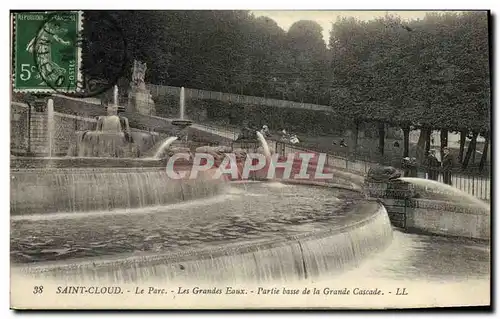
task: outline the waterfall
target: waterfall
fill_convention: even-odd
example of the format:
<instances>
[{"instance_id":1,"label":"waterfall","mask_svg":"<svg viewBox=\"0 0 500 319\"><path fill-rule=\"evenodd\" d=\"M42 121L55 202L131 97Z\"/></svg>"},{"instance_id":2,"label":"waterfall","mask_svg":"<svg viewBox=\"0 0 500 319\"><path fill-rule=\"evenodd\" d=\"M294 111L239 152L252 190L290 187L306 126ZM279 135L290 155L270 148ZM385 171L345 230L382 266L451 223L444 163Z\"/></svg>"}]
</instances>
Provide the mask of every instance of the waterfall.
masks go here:
<instances>
[{"instance_id":1,"label":"waterfall","mask_svg":"<svg viewBox=\"0 0 500 319\"><path fill-rule=\"evenodd\" d=\"M154 158L158 158L157 159L162 157L171 145L172 143L178 139L178 137L174 136L172 137L170 137L165 140L158 149L154 156Z\"/></svg>"},{"instance_id":2,"label":"waterfall","mask_svg":"<svg viewBox=\"0 0 500 319\"><path fill-rule=\"evenodd\" d=\"M50 157L54 156L55 138L55 130L54 109L54 104L52 99L49 99L47 103L47 129L48 135L47 133L48 139L48 156Z\"/></svg>"},{"instance_id":3,"label":"waterfall","mask_svg":"<svg viewBox=\"0 0 500 319\"><path fill-rule=\"evenodd\" d=\"M263 148L264 152L264 154L268 160L271 158L271 154L269 146L262 133L260 132L256 132L258 139L260 143Z\"/></svg>"},{"instance_id":4,"label":"waterfall","mask_svg":"<svg viewBox=\"0 0 500 319\"><path fill-rule=\"evenodd\" d=\"M184 118L185 100L185 91L184 87L181 87L180 94L180 117L179 117L182 121Z\"/></svg>"},{"instance_id":5,"label":"waterfall","mask_svg":"<svg viewBox=\"0 0 500 319\"><path fill-rule=\"evenodd\" d=\"M441 195L443 199L447 199L459 204L467 205L468 204L476 205L489 213L490 209L490 205L482 201L476 197L465 192L459 189L449 185L435 181L426 179L406 177L402 177L400 180L410 183L414 185L420 186L421 190Z\"/></svg>"},{"instance_id":6,"label":"waterfall","mask_svg":"<svg viewBox=\"0 0 500 319\"><path fill-rule=\"evenodd\" d=\"M87 131L83 132L77 132L77 139L75 145L71 145L67 154L68 156L89 157L110 157L112 158L117 157L121 158L126 157L137 157L136 151L127 140L123 132L91 131ZM114 122L114 127L108 125L107 128L112 129L114 128L119 129L119 120Z\"/></svg>"},{"instance_id":7,"label":"waterfall","mask_svg":"<svg viewBox=\"0 0 500 319\"><path fill-rule=\"evenodd\" d=\"M118 87L119 86L115 85L113 91L113 105L117 106L118 104Z\"/></svg>"},{"instance_id":8,"label":"waterfall","mask_svg":"<svg viewBox=\"0 0 500 319\"><path fill-rule=\"evenodd\" d=\"M43 214L59 212L70 212L107 211L120 208L135 208L162 205L211 196L219 193L225 182L203 174L196 180L186 179L170 179L162 166L161 168L92 168L70 169L34 169L22 171L11 172L11 215Z\"/></svg>"},{"instance_id":9,"label":"waterfall","mask_svg":"<svg viewBox=\"0 0 500 319\"><path fill-rule=\"evenodd\" d=\"M393 233L387 213L383 207L373 203L357 208L365 211L364 220L348 223L342 227L298 237L289 237L282 241L251 243L236 245L222 245L217 249L210 248L199 250L187 249L183 252L130 256L122 260L99 258L88 260L83 260L78 264L73 263L71 269L48 265L37 268L27 267L19 270L41 279L53 278L60 281L69 280L73 283L96 282L103 282L116 284L139 283L150 281L173 283L180 282L186 285L211 285L234 284L249 281L256 284L263 284L271 282L279 282L286 283L341 275L345 271L360 265L363 260L386 249L392 241Z\"/></svg>"}]
</instances>

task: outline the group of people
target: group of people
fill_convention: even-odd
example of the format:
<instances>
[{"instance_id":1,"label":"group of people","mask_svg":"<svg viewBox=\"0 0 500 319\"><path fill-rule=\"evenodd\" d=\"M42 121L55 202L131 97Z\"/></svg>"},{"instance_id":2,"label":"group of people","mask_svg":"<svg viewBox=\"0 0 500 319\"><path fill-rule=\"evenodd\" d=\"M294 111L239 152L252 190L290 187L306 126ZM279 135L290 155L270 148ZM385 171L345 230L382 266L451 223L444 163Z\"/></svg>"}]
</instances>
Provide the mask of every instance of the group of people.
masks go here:
<instances>
[{"instance_id":1,"label":"group of people","mask_svg":"<svg viewBox=\"0 0 500 319\"><path fill-rule=\"evenodd\" d=\"M282 133L282 135L281 140L284 141L288 142L292 144L297 144L300 142L296 134L289 134L284 128L281 133Z\"/></svg>"},{"instance_id":2,"label":"group of people","mask_svg":"<svg viewBox=\"0 0 500 319\"><path fill-rule=\"evenodd\" d=\"M443 157L441 162L436 156L436 150L433 149L429 151L429 153L426 158L425 165L427 168L427 173L428 179L435 180L437 181L439 177L439 173L442 172L443 174L443 183L450 185L452 184L451 177L451 171L454 165L454 162L450 152L449 148L445 147L443 150Z\"/></svg>"},{"instance_id":3,"label":"group of people","mask_svg":"<svg viewBox=\"0 0 500 319\"><path fill-rule=\"evenodd\" d=\"M271 137L272 135L268 126L264 125L260 128L258 128L252 123L245 122L241 129L239 134L237 140L251 139L255 139L255 132L258 131L265 137ZM300 142L296 134L289 134L284 128L281 132L282 135L281 140L292 144L296 144L300 143Z\"/></svg>"},{"instance_id":4,"label":"group of people","mask_svg":"<svg viewBox=\"0 0 500 319\"><path fill-rule=\"evenodd\" d=\"M427 179L438 181L439 179L439 174L442 173L443 175L443 183L450 185L452 185L452 170L454 166L453 158L450 153L450 151L447 147L443 149L443 157L441 161L437 158L436 150L432 149L428 153L423 164L423 169L419 169L419 165L417 163L417 159L408 157L403 158L402 167L404 170L404 176L413 177L419 177L419 171L422 175L425 172Z\"/></svg>"},{"instance_id":5,"label":"group of people","mask_svg":"<svg viewBox=\"0 0 500 319\"><path fill-rule=\"evenodd\" d=\"M286 131L286 129L283 129L281 132L281 140L292 144L297 144L300 142L296 134L291 134ZM267 125L263 125L261 129L260 130L261 134L265 137L270 137L271 135L269 128Z\"/></svg>"},{"instance_id":6,"label":"group of people","mask_svg":"<svg viewBox=\"0 0 500 319\"><path fill-rule=\"evenodd\" d=\"M340 147L347 147L347 145L344 139L342 138L339 143ZM334 141L332 141L332 145L337 145L337 143L334 139Z\"/></svg>"},{"instance_id":7,"label":"group of people","mask_svg":"<svg viewBox=\"0 0 500 319\"><path fill-rule=\"evenodd\" d=\"M441 171L443 175L443 183L450 185L452 184L452 171L454 164L449 148L445 147L443 150L443 157L441 161L437 158L435 149L431 149L427 154L424 165L426 169L428 179L438 181ZM259 129L255 129L254 125L247 123L245 123L238 139L253 138L257 130L265 137L270 137L271 133L268 126L264 125ZM290 134L284 128L281 132L281 140L293 144L298 144L300 142L296 134ZM415 175L409 172L417 169L416 161L407 158L403 160L406 174L404 175ZM343 138L338 144L342 147L348 147ZM395 142L394 146L399 148L399 143ZM332 144L337 145L337 143L333 140Z\"/></svg>"}]
</instances>

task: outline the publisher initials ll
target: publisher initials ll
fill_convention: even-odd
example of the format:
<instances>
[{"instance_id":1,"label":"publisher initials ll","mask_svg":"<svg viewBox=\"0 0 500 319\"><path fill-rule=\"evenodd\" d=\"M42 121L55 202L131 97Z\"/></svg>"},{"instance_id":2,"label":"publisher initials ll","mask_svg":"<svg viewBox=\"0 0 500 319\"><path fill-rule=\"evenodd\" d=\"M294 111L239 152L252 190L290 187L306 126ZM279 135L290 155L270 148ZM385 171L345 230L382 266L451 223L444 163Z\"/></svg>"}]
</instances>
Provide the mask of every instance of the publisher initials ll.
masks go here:
<instances>
[{"instance_id":1,"label":"publisher initials ll","mask_svg":"<svg viewBox=\"0 0 500 319\"><path fill-rule=\"evenodd\" d=\"M401 288L403 289L397 288L396 294L394 295L408 295L406 291L406 288Z\"/></svg>"}]
</instances>

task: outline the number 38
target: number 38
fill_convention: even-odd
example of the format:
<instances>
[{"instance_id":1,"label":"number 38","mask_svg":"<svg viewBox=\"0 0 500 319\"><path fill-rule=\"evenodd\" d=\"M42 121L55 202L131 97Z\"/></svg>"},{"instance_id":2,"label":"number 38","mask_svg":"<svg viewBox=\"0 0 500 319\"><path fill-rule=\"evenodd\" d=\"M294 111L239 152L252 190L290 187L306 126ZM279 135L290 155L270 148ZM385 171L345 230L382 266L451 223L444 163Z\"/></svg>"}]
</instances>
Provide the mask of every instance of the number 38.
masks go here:
<instances>
[{"instance_id":1,"label":"number 38","mask_svg":"<svg viewBox=\"0 0 500 319\"><path fill-rule=\"evenodd\" d=\"M43 292L43 286L34 286L33 290L33 294L42 294Z\"/></svg>"}]
</instances>

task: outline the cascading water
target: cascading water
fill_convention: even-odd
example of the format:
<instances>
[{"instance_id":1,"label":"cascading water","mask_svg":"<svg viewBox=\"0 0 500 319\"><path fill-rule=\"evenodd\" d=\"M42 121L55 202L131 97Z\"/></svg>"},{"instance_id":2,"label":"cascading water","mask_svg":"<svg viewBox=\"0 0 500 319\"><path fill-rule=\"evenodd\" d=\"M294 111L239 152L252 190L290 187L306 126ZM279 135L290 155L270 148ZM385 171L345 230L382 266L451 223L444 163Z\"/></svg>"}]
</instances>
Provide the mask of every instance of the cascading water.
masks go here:
<instances>
[{"instance_id":1,"label":"cascading water","mask_svg":"<svg viewBox=\"0 0 500 319\"><path fill-rule=\"evenodd\" d=\"M392 241L393 233L386 209L375 202L366 201L356 192L341 196L343 191L275 183L265 184L258 190L252 189L257 183L242 184L240 191L227 193L224 181L202 174L195 180L186 179L176 180L168 178L164 167L128 168L102 167L98 164L88 168L50 169L11 169L11 258L16 264L13 271L41 278L55 278L60 282L139 283L152 282L219 286L224 283L239 285L244 281L260 284L302 282L319 278L332 278L359 264L367 258L383 251ZM83 155L100 157L108 162L121 159L105 159L101 151L95 152L93 148L108 150L116 149L111 143L122 145L125 134L115 117L109 116L107 123L100 123L101 132L80 132L78 138L94 146ZM402 178L401 180L449 195L455 200L469 201L490 211L486 204L450 186L424 179ZM358 185L363 178L338 171L330 183ZM178 137L170 137L163 142L150 162L160 158ZM266 158L272 157L270 148L262 133L256 132ZM181 88L180 119L184 119L184 88ZM401 251L408 255L410 250L399 246L391 254L401 257ZM431 260L440 258L426 258L416 254L419 260ZM56 215L57 221L44 217ZM424 268L438 269L443 265ZM417 248L418 254L426 249ZM461 258L470 262L474 258ZM409 269L420 271L417 266Z\"/></svg>"},{"instance_id":2,"label":"cascading water","mask_svg":"<svg viewBox=\"0 0 500 319\"><path fill-rule=\"evenodd\" d=\"M24 218L14 219L13 258L17 261L33 258L40 261L87 257L82 260L72 260L72 271L60 272L56 270L35 274L35 276L54 276L60 280L72 278L72 282L90 280L110 280L115 283L138 282L155 278L162 282L182 281L200 284L219 284L249 280L255 283L264 283L272 280L287 281L310 279L338 274L358 264L366 257L384 249L392 240L392 231L386 210L376 202L359 202L361 194L324 188L316 189L298 185L291 185L285 189L273 189L262 183L252 183L248 191L233 193L223 201L204 202L194 206L163 211L158 207L146 214L107 214L97 215L75 214L59 219L56 226L51 218ZM59 241L31 240L22 234L33 232L35 228L40 230L41 238L51 238L57 227L60 238L72 238L72 245L63 251L64 256L50 254L62 245ZM113 259L113 253L129 253L123 262ZM139 249L146 254L139 256L129 254ZM37 246L40 251L33 251L26 247ZM282 197L290 197L284 205Z\"/></svg>"},{"instance_id":3,"label":"cascading water","mask_svg":"<svg viewBox=\"0 0 500 319\"><path fill-rule=\"evenodd\" d=\"M178 139L179 138L174 136L166 139L160 146L156 152L154 156L154 158L158 158L157 159L164 157L165 154L167 150L168 150L172 143Z\"/></svg>"},{"instance_id":4,"label":"cascading water","mask_svg":"<svg viewBox=\"0 0 500 319\"><path fill-rule=\"evenodd\" d=\"M54 104L52 99L49 99L47 103L47 122L48 144L48 156L51 157L54 155L55 139L55 129L54 108Z\"/></svg>"},{"instance_id":5,"label":"cascading water","mask_svg":"<svg viewBox=\"0 0 500 319\"><path fill-rule=\"evenodd\" d=\"M86 157L116 157L120 158L131 157L137 157L134 145L127 141L124 133L109 132L101 131L87 131L83 132L76 132L77 143L70 148L67 155L69 156Z\"/></svg>"},{"instance_id":6,"label":"cascading water","mask_svg":"<svg viewBox=\"0 0 500 319\"><path fill-rule=\"evenodd\" d=\"M422 191L437 194L456 203L460 203L466 205L476 205L488 212L490 211L490 206L486 203L475 197L454 187L437 181L419 178L407 177L400 178L400 180L410 183L417 186L421 187Z\"/></svg>"},{"instance_id":7,"label":"cascading water","mask_svg":"<svg viewBox=\"0 0 500 319\"><path fill-rule=\"evenodd\" d=\"M201 201L195 205L180 204L171 209L162 210L161 206L115 214L98 213L88 214L67 214L55 220L41 216L12 216L11 221L11 258L15 263L11 275L35 278L35 280L54 279L58 282L116 284L141 284L152 283L209 288L227 285L240 286L285 287L302 286L309 283L342 289L384 287L388 285L386 276L402 275L405 281L391 281L390 286L409 287L407 283L419 275L424 278L431 272L444 268L451 262L441 256L442 246L401 247L400 243L389 254L402 260L396 264L382 262L388 270L377 269L375 274L358 273L356 269L370 268L372 259L384 254L394 236L387 213L384 207L372 201L364 201L362 195L356 192L291 185L277 190L266 183L250 183L248 189L235 192L218 201ZM477 254L461 255L467 247L453 245L451 250L443 252L446 258L454 258L449 269L450 280L469 282L471 277L467 269L472 268L474 273L488 274L481 259L476 261ZM109 178L91 177L92 182L84 186L76 179L66 181L63 173L59 189L47 182L46 169L31 182L13 186L13 192L29 192L29 185L46 185L40 189L59 193L70 185L90 188L107 182ZM124 200L131 196L123 185L131 184L140 185L139 196L149 196L151 179L132 175L112 183L122 186ZM106 186L84 196L103 202L119 193L98 196ZM459 270L455 263L463 259L473 263L471 267L465 267L461 276L456 274ZM40 198L53 195L32 188L32 194L39 194ZM417 241L395 231L396 236L404 236L413 246ZM374 282L358 283L361 277L374 278ZM432 237L418 237L433 243L440 240ZM487 286L485 279L479 279L482 288ZM430 259L428 252L437 251ZM357 276L347 284L345 280ZM427 284L422 291L433 286ZM479 258L485 259L486 251ZM72 193L81 191L73 188Z\"/></svg>"},{"instance_id":8,"label":"cascading water","mask_svg":"<svg viewBox=\"0 0 500 319\"><path fill-rule=\"evenodd\" d=\"M38 169L15 172L11 173L11 215L43 214L61 212L107 211L119 208L131 208L161 205L211 196L220 192L224 186L224 181L201 175L197 180L183 179L173 179L169 178L164 168L136 168L72 169L42 170Z\"/></svg>"},{"instance_id":9,"label":"cascading water","mask_svg":"<svg viewBox=\"0 0 500 319\"><path fill-rule=\"evenodd\" d=\"M257 133L256 131L257 137L263 149L264 154L268 162L271 157L271 152L269 146L262 133L257 131Z\"/></svg>"},{"instance_id":10,"label":"cascading water","mask_svg":"<svg viewBox=\"0 0 500 319\"><path fill-rule=\"evenodd\" d=\"M186 201L210 197L226 189L224 181L201 175L195 180L187 179L175 180L168 177L164 167L138 168L106 168L43 170L37 169L11 172L11 227L14 231L11 245L15 259L23 263L37 261L36 268L44 269L46 261L80 259L78 267L57 269L47 266L46 271L34 275L70 279L74 281L102 280L117 283L152 280L220 284L248 280L255 283L287 282L339 275L346 269L360 264L365 257L381 251L391 242L393 234L388 215L383 206L368 201L364 202L359 194L337 198L327 191L304 187L299 190L284 184L266 184L265 189L255 193L244 183L242 191L225 195L224 201L204 201L186 209L175 205L175 209L161 208L171 204L182 205ZM121 118L111 115L100 120L98 132L81 132L77 138L101 149L116 149L106 143L122 144L125 134ZM456 197L465 196L460 191L443 184L425 180L404 178L404 181L447 192ZM151 159L161 159L178 137L168 137L161 145ZM265 157L270 160L272 153L263 133L255 132ZM337 214L337 205L351 205L356 202L356 206L347 214ZM358 181L347 176L335 174L333 181L343 185L343 180ZM56 226L50 218L43 219L47 213L61 212ZM180 95L180 119L184 118L184 87ZM125 209L121 214L105 213L116 209ZM90 151L90 155L99 156L103 154ZM266 196L274 192L274 200ZM471 197L476 204L485 204ZM145 253L137 259L136 252ZM301 198L305 199L298 203L292 201Z\"/></svg>"},{"instance_id":11,"label":"cascading water","mask_svg":"<svg viewBox=\"0 0 500 319\"><path fill-rule=\"evenodd\" d=\"M184 87L181 87L180 92L180 100L179 102L180 112L179 116L180 120L184 120L185 104L185 91Z\"/></svg>"},{"instance_id":12,"label":"cascading water","mask_svg":"<svg viewBox=\"0 0 500 319\"><path fill-rule=\"evenodd\" d=\"M177 127L178 132L177 134L185 135L179 139L181 139L187 141L187 132L182 132L184 129L192 124L192 122L193 121L184 119L185 115L185 91L184 87L181 87L180 91L179 106L179 118L171 121L171 124Z\"/></svg>"},{"instance_id":13,"label":"cascading water","mask_svg":"<svg viewBox=\"0 0 500 319\"><path fill-rule=\"evenodd\" d=\"M113 91L113 105L118 106L118 87L119 86L115 85Z\"/></svg>"},{"instance_id":14,"label":"cascading water","mask_svg":"<svg viewBox=\"0 0 500 319\"><path fill-rule=\"evenodd\" d=\"M117 105L109 105L107 109L108 115L99 117L94 131L75 132L76 140L72 142L66 156L75 157L117 157L121 158L130 157L138 157L140 151L137 145L132 142L133 138L130 129L127 118L117 116ZM150 134L149 139L154 141L154 136ZM114 92L117 94L116 87Z\"/></svg>"}]
</instances>

